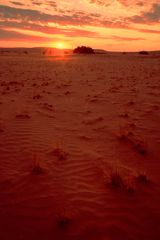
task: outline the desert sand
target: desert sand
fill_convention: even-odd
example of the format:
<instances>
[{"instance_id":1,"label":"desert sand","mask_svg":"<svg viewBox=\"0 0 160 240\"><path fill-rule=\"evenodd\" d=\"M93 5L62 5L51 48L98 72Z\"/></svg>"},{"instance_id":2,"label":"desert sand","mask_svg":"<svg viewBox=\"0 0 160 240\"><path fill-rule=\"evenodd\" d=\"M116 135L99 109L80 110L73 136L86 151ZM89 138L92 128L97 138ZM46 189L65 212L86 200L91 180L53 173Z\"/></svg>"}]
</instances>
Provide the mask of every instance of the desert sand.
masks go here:
<instances>
[{"instance_id":1,"label":"desert sand","mask_svg":"<svg viewBox=\"0 0 160 240\"><path fill-rule=\"evenodd\" d=\"M0 240L7 240L99 240L160 240L160 114L160 54L151 53L145 57L135 53L122 54L118 53L96 54L91 56L67 55L57 57L26 54L3 53L0 57Z\"/></svg>"}]
</instances>

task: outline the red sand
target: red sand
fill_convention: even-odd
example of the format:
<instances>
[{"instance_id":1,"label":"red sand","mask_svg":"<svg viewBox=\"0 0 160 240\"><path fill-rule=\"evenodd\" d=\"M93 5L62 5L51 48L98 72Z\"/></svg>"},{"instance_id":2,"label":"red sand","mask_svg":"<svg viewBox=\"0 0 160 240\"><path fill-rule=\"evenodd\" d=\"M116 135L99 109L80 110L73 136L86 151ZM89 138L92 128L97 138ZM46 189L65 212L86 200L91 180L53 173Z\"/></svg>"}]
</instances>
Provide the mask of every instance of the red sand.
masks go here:
<instances>
[{"instance_id":1,"label":"red sand","mask_svg":"<svg viewBox=\"0 0 160 240\"><path fill-rule=\"evenodd\" d=\"M134 54L110 54L106 55L82 56L70 56L55 58L4 55L0 57L0 240L7 240L73 240L121 240L160 240L160 176L159 172L160 166L159 158L160 154L160 81L159 77L160 69L160 57L148 56L142 56Z\"/></svg>"}]
</instances>

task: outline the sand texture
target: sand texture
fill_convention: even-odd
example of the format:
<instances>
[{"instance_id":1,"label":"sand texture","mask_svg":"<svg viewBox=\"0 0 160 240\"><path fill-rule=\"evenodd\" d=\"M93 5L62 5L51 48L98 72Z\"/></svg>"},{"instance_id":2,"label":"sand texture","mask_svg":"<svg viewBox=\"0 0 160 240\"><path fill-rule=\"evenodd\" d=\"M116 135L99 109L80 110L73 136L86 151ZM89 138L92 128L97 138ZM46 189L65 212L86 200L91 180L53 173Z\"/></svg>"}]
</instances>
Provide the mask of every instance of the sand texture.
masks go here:
<instances>
[{"instance_id":1,"label":"sand texture","mask_svg":"<svg viewBox=\"0 0 160 240\"><path fill-rule=\"evenodd\" d=\"M0 240L127 240L160 240L160 234L160 55L141 56L137 54L108 54L104 55L47 57L37 56L4 54L0 56Z\"/></svg>"}]
</instances>

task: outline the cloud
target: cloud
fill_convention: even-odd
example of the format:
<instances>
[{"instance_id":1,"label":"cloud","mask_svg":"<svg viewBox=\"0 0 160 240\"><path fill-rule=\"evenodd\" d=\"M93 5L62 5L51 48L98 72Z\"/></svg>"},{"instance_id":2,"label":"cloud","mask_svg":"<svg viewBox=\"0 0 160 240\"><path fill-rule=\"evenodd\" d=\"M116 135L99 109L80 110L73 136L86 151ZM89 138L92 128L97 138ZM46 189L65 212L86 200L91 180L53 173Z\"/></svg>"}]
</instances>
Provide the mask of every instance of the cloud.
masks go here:
<instances>
[{"instance_id":1,"label":"cloud","mask_svg":"<svg viewBox=\"0 0 160 240\"><path fill-rule=\"evenodd\" d=\"M90 0L89 2L92 4L96 4L105 6L109 4L105 2L107 2L108 1L100 0ZM110 4L110 1L109 2Z\"/></svg>"},{"instance_id":2,"label":"cloud","mask_svg":"<svg viewBox=\"0 0 160 240\"><path fill-rule=\"evenodd\" d=\"M61 34L67 37L79 37L79 36L83 37L94 38L94 37L98 38L99 36L99 34L93 31L83 30L82 30L75 28L70 28L64 29L66 28L51 27L47 26L43 26L36 24L30 24L24 25L23 23L6 21L7 22L0 22L0 28L3 29L8 29L12 30L13 29L30 30L37 32L41 32L41 33L53 35L57 34Z\"/></svg>"},{"instance_id":3,"label":"cloud","mask_svg":"<svg viewBox=\"0 0 160 240\"><path fill-rule=\"evenodd\" d=\"M12 41L17 41L21 40L25 41L40 42L45 41L43 42L50 41L51 41L51 39L49 38L38 36L28 36L30 35L20 33L15 31L0 29L0 37L1 35L0 41L5 41L3 40ZM53 39L52 37L52 40L56 40L57 39Z\"/></svg>"},{"instance_id":4,"label":"cloud","mask_svg":"<svg viewBox=\"0 0 160 240\"><path fill-rule=\"evenodd\" d=\"M153 4L150 10L142 13L141 15L136 15L130 18L131 21L135 23L144 23L148 24L153 23L159 23L160 21L160 4Z\"/></svg>"},{"instance_id":5,"label":"cloud","mask_svg":"<svg viewBox=\"0 0 160 240\"><path fill-rule=\"evenodd\" d=\"M57 5L56 1L49 0L43 1L41 1L31 0L33 7L34 5L37 6L41 6L41 5L50 7L51 8L55 8L53 9L57 10Z\"/></svg>"},{"instance_id":6,"label":"cloud","mask_svg":"<svg viewBox=\"0 0 160 240\"><path fill-rule=\"evenodd\" d=\"M71 15L67 15L65 14L61 15L57 15L53 14L54 15L44 13L37 10L27 9L15 8L3 5L0 5L0 18L3 19L18 20L29 21L45 23L52 22L61 24L65 25L69 24L74 25L86 25L96 23L97 20L92 16L90 14L84 13L82 19L82 14L76 12Z\"/></svg>"},{"instance_id":7,"label":"cloud","mask_svg":"<svg viewBox=\"0 0 160 240\"><path fill-rule=\"evenodd\" d=\"M126 29L126 28L128 29L129 28L128 23L127 23L122 19L120 19L116 20L118 19L113 20L115 19L111 20L107 19L107 21L105 18L104 20L100 20L100 25L107 28L122 28Z\"/></svg>"},{"instance_id":8,"label":"cloud","mask_svg":"<svg viewBox=\"0 0 160 240\"><path fill-rule=\"evenodd\" d=\"M43 13L37 10L28 9L11 7L3 5L0 5L0 26L5 27L25 29L34 31L38 31L43 33L54 34L62 34L65 36L72 37L81 36L94 38L99 37L97 33L93 31L89 31L74 29L71 27L66 30L65 27L66 25L83 26L88 25L100 27L112 28L133 29L129 24L138 20L142 22L142 16L136 16L127 19L121 18L118 19L104 18L99 14L93 13L86 13L82 11L72 12L67 10L67 15L64 11L61 15L53 14L54 15ZM58 27L57 28L49 27L48 24L49 22L53 23L57 23L59 25L64 26L63 29ZM55 1L48 1L48 3L52 3ZM154 14L152 10L150 14Z\"/></svg>"},{"instance_id":9,"label":"cloud","mask_svg":"<svg viewBox=\"0 0 160 240\"><path fill-rule=\"evenodd\" d=\"M112 39L119 41L134 41L145 40L145 38L136 38L124 37L113 35L112 34Z\"/></svg>"},{"instance_id":10,"label":"cloud","mask_svg":"<svg viewBox=\"0 0 160 240\"><path fill-rule=\"evenodd\" d=\"M150 7L153 3L157 3L157 0L149 0L151 1L143 0L88 0L88 2L92 4L96 4L101 6L105 6L107 7L111 5L112 5L117 2L121 4L122 6L126 7L130 7L134 8L135 6L135 8L140 7L145 7L149 5Z\"/></svg>"},{"instance_id":11,"label":"cloud","mask_svg":"<svg viewBox=\"0 0 160 240\"><path fill-rule=\"evenodd\" d=\"M35 5L39 6L43 4L44 3L40 2L32 1L32 4Z\"/></svg>"},{"instance_id":12,"label":"cloud","mask_svg":"<svg viewBox=\"0 0 160 240\"><path fill-rule=\"evenodd\" d=\"M52 7L57 7L57 5L56 1L49 0L43 1L41 1L31 0L32 4L35 5L39 6L42 5L48 5Z\"/></svg>"},{"instance_id":13,"label":"cloud","mask_svg":"<svg viewBox=\"0 0 160 240\"><path fill-rule=\"evenodd\" d=\"M89 0L89 3L92 4L97 4L97 5L106 7L110 6L113 2L112 0Z\"/></svg>"},{"instance_id":14,"label":"cloud","mask_svg":"<svg viewBox=\"0 0 160 240\"><path fill-rule=\"evenodd\" d=\"M140 32L149 33L156 34L160 34L160 30L146 29L140 29L136 28L134 29Z\"/></svg>"},{"instance_id":15,"label":"cloud","mask_svg":"<svg viewBox=\"0 0 160 240\"><path fill-rule=\"evenodd\" d=\"M125 6L144 6L146 4L146 0L117 0L118 2Z\"/></svg>"},{"instance_id":16,"label":"cloud","mask_svg":"<svg viewBox=\"0 0 160 240\"><path fill-rule=\"evenodd\" d=\"M20 2L12 1L9 2L11 3L18 6L24 6L26 5Z\"/></svg>"},{"instance_id":17,"label":"cloud","mask_svg":"<svg viewBox=\"0 0 160 240\"><path fill-rule=\"evenodd\" d=\"M145 2L141 1L138 1L136 4L136 5L141 7L144 6L145 6Z\"/></svg>"},{"instance_id":18,"label":"cloud","mask_svg":"<svg viewBox=\"0 0 160 240\"><path fill-rule=\"evenodd\" d=\"M123 21L119 20L114 20L102 17L100 14L94 13L88 13L81 11L77 11L73 12L69 10L64 11L59 14L48 14L41 12L37 10L28 9L11 7L3 5L0 5L0 15L1 21L6 22L19 22L23 23L23 25L29 24L29 22L32 22L32 24L37 24L42 25L45 27L49 22L54 23L65 26L66 25L83 26L87 25L100 27L99 26L105 27L116 28L126 27Z\"/></svg>"},{"instance_id":19,"label":"cloud","mask_svg":"<svg viewBox=\"0 0 160 240\"><path fill-rule=\"evenodd\" d=\"M151 10L151 11L144 13L143 17L150 21L157 22L159 22L160 20L160 4L153 4L153 6Z\"/></svg>"},{"instance_id":20,"label":"cloud","mask_svg":"<svg viewBox=\"0 0 160 240\"><path fill-rule=\"evenodd\" d=\"M142 28L142 29L135 26L131 23L147 23L158 22L160 17L160 4L156 4L154 3L150 9L142 12L141 13L129 18L124 16L125 17L111 17L94 12L87 13L86 9L77 11L77 10L71 12L71 8L64 9L61 13L57 14L49 14L45 12L41 12L39 9L43 10L45 8L36 8L32 9L16 7L12 7L4 5L0 5L0 22L1 34L3 38L13 39L17 36L22 39L27 39L27 30L31 30L34 35L40 35L41 32L44 36L45 41L47 36L50 38L55 35L62 35L65 37L75 38L82 37L88 38L107 39L112 39L116 41L137 41L144 40L144 38L138 37L132 38L128 37L124 37L113 35L109 37L105 37L101 31L97 32L99 27L114 29L122 29L133 30L139 32L154 34L159 34L160 32L159 30L155 30ZM53 8L57 8L57 4L56 1L49 0L44 2L45 1L31 0L32 4L36 4L38 7L42 4L52 6ZM124 1L122 0L114 0L122 3L120 4L125 4L134 3L139 5L143 5L144 0L129 0ZM87 0L91 3L101 5L106 4L113 3L113 1L107 0L108 1L98 0ZM97 27L95 31L93 30L85 30L85 26L90 26ZM12 4L19 5L18 1L16 2L12 1ZM80 30L79 26L84 26L84 29ZM18 33L18 29L22 30L22 34ZM51 27L50 23L54 23L54 27ZM38 40L41 38L37 36Z\"/></svg>"},{"instance_id":21,"label":"cloud","mask_svg":"<svg viewBox=\"0 0 160 240\"><path fill-rule=\"evenodd\" d=\"M157 3L159 1L157 0L148 0L150 1L144 0L117 0L117 2L118 2L122 5L128 7L133 7L138 8L136 7L140 8L138 7L143 8L147 8L152 6L152 5Z\"/></svg>"},{"instance_id":22,"label":"cloud","mask_svg":"<svg viewBox=\"0 0 160 240\"><path fill-rule=\"evenodd\" d=\"M57 8L57 3L54 1L48 1L46 4L54 8Z\"/></svg>"}]
</instances>

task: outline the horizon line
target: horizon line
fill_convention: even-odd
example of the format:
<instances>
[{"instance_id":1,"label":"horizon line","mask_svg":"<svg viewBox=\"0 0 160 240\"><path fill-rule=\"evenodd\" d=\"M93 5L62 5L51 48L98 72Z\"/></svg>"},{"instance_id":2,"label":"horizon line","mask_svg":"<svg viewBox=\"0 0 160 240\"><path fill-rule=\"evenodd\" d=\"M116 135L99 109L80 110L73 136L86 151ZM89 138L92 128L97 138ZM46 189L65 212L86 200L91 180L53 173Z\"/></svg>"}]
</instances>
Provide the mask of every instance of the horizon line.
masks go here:
<instances>
[{"instance_id":1,"label":"horizon line","mask_svg":"<svg viewBox=\"0 0 160 240\"><path fill-rule=\"evenodd\" d=\"M39 46L35 47L0 47L0 49L33 49L37 48L41 49L39 48L46 49L55 49L61 51L69 50L73 50L76 48L67 48L61 49L54 47L45 47L47 46L43 47L38 47ZM95 50L99 50L109 52L121 52L119 53L123 52L121 53L125 52L128 53L126 52L130 53L130 52L134 53L142 51L153 52L159 52L160 50L160 49L152 50L143 49L135 51L123 51L125 50L118 51L114 50L116 51L112 50L112 51L104 49L98 48L92 48ZM86 46L84 45L79 45L82 46Z\"/></svg>"}]
</instances>

